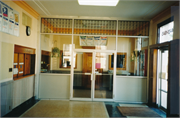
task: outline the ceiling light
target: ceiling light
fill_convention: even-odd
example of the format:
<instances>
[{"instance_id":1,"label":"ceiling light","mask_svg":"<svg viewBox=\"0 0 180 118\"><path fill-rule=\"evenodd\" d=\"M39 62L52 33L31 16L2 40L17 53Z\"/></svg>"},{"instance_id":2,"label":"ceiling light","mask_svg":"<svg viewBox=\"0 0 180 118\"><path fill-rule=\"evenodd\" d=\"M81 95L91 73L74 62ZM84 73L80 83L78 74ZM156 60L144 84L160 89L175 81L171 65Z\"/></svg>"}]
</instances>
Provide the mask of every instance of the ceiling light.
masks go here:
<instances>
[{"instance_id":1,"label":"ceiling light","mask_svg":"<svg viewBox=\"0 0 180 118\"><path fill-rule=\"evenodd\" d=\"M79 5L87 5L100 6L116 6L118 4L119 0L78 0Z\"/></svg>"}]
</instances>

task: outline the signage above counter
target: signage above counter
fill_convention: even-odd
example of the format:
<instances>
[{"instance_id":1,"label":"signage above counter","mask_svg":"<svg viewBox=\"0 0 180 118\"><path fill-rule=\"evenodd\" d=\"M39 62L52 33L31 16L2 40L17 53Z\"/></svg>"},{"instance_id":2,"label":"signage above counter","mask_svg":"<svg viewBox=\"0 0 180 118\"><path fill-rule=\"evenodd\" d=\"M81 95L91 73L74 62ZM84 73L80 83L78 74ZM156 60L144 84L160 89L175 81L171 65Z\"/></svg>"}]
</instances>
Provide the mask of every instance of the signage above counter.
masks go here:
<instances>
[{"instance_id":1,"label":"signage above counter","mask_svg":"<svg viewBox=\"0 0 180 118\"><path fill-rule=\"evenodd\" d=\"M79 36L80 44L80 46L106 46L107 44L107 37L95 36Z\"/></svg>"}]
</instances>

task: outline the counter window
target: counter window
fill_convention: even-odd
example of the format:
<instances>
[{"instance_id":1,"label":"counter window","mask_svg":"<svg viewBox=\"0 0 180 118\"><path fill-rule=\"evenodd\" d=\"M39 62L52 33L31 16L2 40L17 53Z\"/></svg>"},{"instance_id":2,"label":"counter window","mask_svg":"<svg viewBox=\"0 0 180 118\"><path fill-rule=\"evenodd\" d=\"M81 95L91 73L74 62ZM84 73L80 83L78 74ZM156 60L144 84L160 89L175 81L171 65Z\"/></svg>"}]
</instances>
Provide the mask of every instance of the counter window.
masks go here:
<instances>
[{"instance_id":1,"label":"counter window","mask_svg":"<svg viewBox=\"0 0 180 118\"><path fill-rule=\"evenodd\" d=\"M125 53L117 53L117 65L116 66L117 70L126 70L126 62L127 54ZM110 55L112 56L109 56L109 69L112 70L113 70L114 59L114 55Z\"/></svg>"}]
</instances>

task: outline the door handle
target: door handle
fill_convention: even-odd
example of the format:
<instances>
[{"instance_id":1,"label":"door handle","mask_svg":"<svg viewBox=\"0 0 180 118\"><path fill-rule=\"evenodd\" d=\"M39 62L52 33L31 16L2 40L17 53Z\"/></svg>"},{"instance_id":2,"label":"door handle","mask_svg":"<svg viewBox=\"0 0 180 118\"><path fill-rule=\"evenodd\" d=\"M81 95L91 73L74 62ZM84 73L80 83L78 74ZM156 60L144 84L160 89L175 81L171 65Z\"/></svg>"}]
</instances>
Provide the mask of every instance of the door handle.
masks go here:
<instances>
[{"instance_id":1,"label":"door handle","mask_svg":"<svg viewBox=\"0 0 180 118\"><path fill-rule=\"evenodd\" d=\"M85 73L85 75L91 75L91 73Z\"/></svg>"}]
</instances>

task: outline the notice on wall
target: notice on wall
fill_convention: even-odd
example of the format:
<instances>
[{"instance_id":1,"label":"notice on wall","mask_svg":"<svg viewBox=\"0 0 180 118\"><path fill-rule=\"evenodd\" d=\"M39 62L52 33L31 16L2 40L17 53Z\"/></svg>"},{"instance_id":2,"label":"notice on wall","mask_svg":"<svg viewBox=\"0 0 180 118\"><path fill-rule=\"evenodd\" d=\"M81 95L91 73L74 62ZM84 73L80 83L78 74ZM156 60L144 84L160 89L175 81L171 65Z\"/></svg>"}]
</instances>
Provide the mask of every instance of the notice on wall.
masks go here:
<instances>
[{"instance_id":1,"label":"notice on wall","mask_svg":"<svg viewBox=\"0 0 180 118\"><path fill-rule=\"evenodd\" d=\"M2 5L3 21L2 24L2 31L6 33L8 33L8 21L9 23L8 18L8 7L6 5Z\"/></svg>"},{"instance_id":2,"label":"notice on wall","mask_svg":"<svg viewBox=\"0 0 180 118\"><path fill-rule=\"evenodd\" d=\"M94 36L94 45L100 45L101 43L101 37L99 36Z\"/></svg>"},{"instance_id":3,"label":"notice on wall","mask_svg":"<svg viewBox=\"0 0 180 118\"><path fill-rule=\"evenodd\" d=\"M14 30L14 34L15 36L19 36L19 13L18 12L14 10L14 17L15 21Z\"/></svg>"},{"instance_id":4,"label":"notice on wall","mask_svg":"<svg viewBox=\"0 0 180 118\"><path fill-rule=\"evenodd\" d=\"M0 31L7 33L12 35L19 36L19 13L4 3L0 1Z\"/></svg>"},{"instance_id":5,"label":"notice on wall","mask_svg":"<svg viewBox=\"0 0 180 118\"><path fill-rule=\"evenodd\" d=\"M82 46L86 46L86 36L80 36L80 45Z\"/></svg>"},{"instance_id":6,"label":"notice on wall","mask_svg":"<svg viewBox=\"0 0 180 118\"><path fill-rule=\"evenodd\" d=\"M9 34L13 35L14 33L14 18L13 9L11 8L9 8L9 26L8 30Z\"/></svg>"},{"instance_id":7,"label":"notice on wall","mask_svg":"<svg viewBox=\"0 0 180 118\"><path fill-rule=\"evenodd\" d=\"M92 36L87 36L87 46L94 46L94 37Z\"/></svg>"},{"instance_id":8,"label":"notice on wall","mask_svg":"<svg viewBox=\"0 0 180 118\"><path fill-rule=\"evenodd\" d=\"M107 44L107 37L101 37L101 46L106 46Z\"/></svg>"},{"instance_id":9,"label":"notice on wall","mask_svg":"<svg viewBox=\"0 0 180 118\"><path fill-rule=\"evenodd\" d=\"M0 31L2 31L2 4L0 2Z\"/></svg>"}]
</instances>

